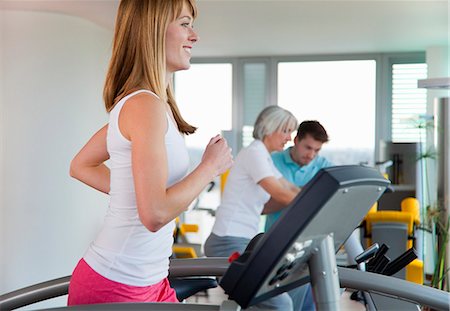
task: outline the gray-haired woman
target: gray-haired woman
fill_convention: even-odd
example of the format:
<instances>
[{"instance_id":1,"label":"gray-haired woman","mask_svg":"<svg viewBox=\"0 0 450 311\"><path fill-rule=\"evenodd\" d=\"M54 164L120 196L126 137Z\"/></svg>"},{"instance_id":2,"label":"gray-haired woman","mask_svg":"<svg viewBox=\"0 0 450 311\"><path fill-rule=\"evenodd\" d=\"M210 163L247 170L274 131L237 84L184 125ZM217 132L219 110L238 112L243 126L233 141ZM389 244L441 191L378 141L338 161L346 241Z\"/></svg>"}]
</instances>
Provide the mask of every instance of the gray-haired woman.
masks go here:
<instances>
[{"instance_id":1,"label":"gray-haired woman","mask_svg":"<svg viewBox=\"0 0 450 311\"><path fill-rule=\"evenodd\" d=\"M240 151L228 176L221 203L217 210L215 222L212 231L205 244L205 255L212 257L227 257L236 252L243 253L248 243L259 231L260 214L264 212L264 205L271 197L284 205L288 205L301 189L287 181L275 167L270 155L274 151L282 151L286 143L291 140L291 134L297 127L297 120L289 111L277 106L269 106L260 112L254 126L253 136L255 140L248 146ZM280 295L260 303L256 307L266 310L292 310L292 300L286 292Z\"/></svg>"}]
</instances>

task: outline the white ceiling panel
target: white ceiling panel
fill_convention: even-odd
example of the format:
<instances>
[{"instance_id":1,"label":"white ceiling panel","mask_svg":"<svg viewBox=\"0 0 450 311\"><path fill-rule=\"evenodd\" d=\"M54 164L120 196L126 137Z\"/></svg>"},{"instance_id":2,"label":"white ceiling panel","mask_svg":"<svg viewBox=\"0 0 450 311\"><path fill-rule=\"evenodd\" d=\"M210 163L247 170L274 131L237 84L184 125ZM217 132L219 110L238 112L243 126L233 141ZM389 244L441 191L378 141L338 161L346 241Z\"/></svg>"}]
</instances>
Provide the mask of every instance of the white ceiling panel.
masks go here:
<instances>
[{"instance_id":1,"label":"white ceiling panel","mask_svg":"<svg viewBox=\"0 0 450 311\"><path fill-rule=\"evenodd\" d=\"M449 1L371 1L367 0L351 1L334 0L330 1L272 1L250 0L242 1L198 0L199 16L194 25L201 38L194 51L194 56L250 56L324 54L390 52L423 51L429 47L448 45L449 39ZM118 4L117 0L64 0L54 1L28 0L0 0L0 9L29 10L53 12L60 14L68 14L89 20L112 30Z\"/></svg>"}]
</instances>

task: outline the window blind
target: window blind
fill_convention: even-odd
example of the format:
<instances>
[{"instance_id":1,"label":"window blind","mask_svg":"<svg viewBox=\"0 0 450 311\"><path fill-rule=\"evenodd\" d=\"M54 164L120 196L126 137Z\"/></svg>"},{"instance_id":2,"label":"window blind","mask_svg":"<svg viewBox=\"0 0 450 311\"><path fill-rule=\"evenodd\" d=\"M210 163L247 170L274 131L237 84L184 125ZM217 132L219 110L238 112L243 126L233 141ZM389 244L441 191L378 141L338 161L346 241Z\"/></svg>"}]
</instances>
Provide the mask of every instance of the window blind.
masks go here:
<instances>
[{"instance_id":1,"label":"window blind","mask_svg":"<svg viewBox=\"0 0 450 311\"><path fill-rule=\"evenodd\" d=\"M392 142L420 142L424 143L426 138L426 132L425 125L427 121L426 115L427 107L427 96L426 89L421 89L417 88L417 80L427 78L427 65L424 63L412 63L408 64L392 64Z\"/></svg>"}]
</instances>

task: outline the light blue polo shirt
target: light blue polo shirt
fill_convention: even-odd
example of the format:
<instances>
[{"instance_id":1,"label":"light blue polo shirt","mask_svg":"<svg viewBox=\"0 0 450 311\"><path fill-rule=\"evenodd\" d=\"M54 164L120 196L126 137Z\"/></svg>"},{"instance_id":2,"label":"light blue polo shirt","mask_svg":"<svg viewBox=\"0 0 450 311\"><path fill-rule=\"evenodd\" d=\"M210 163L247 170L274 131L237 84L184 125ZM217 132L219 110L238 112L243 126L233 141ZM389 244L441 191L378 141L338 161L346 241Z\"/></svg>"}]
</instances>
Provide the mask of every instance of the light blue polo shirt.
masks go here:
<instances>
[{"instance_id":1,"label":"light blue polo shirt","mask_svg":"<svg viewBox=\"0 0 450 311\"><path fill-rule=\"evenodd\" d=\"M320 156L316 156L308 165L300 166L293 161L290 155L290 149L293 147L290 147L281 152L275 152L271 154L274 163L276 167L281 173L285 179L294 184L300 187L302 187L311 180L318 171L322 168L333 166L334 164L325 158ZM277 211L266 216L265 232L278 220L282 212L283 211Z\"/></svg>"}]
</instances>

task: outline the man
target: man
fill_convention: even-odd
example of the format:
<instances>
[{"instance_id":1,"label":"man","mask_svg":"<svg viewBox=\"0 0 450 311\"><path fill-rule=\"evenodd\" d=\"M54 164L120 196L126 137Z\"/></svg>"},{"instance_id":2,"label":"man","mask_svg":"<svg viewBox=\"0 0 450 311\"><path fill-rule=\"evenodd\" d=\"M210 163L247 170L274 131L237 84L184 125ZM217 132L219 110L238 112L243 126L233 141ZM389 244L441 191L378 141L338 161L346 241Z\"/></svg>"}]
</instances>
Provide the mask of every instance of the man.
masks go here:
<instances>
[{"instance_id":1,"label":"man","mask_svg":"<svg viewBox=\"0 0 450 311\"><path fill-rule=\"evenodd\" d=\"M316 173L322 168L334 165L325 158L318 155L324 143L329 141L328 135L324 127L317 121L310 120L302 122L298 128L296 137L294 139L294 146L288 148L281 152L272 153L272 158L276 167L281 173L285 179L297 186L302 187L313 178ZM294 310L299 310L306 311L315 310L311 289L309 285L305 285L288 292L292 299L294 306ZM267 214L266 218L265 231L268 231L271 226L275 223L283 212L281 204L271 199L265 206L263 213Z\"/></svg>"},{"instance_id":2,"label":"man","mask_svg":"<svg viewBox=\"0 0 450 311\"><path fill-rule=\"evenodd\" d=\"M317 121L304 121L299 125L296 137L295 137L293 146L281 152L272 153L272 158L275 165L285 179L297 186L302 187L313 178L316 173L322 168L334 165L325 158L318 155L324 143L328 142L329 138L327 133L323 126ZM266 221L265 232L278 220L283 210L267 214Z\"/></svg>"},{"instance_id":3,"label":"man","mask_svg":"<svg viewBox=\"0 0 450 311\"><path fill-rule=\"evenodd\" d=\"M285 179L297 186L302 187L311 180L318 171L323 168L335 165L325 158L318 155L324 143L329 141L328 135L324 127L317 121L303 121L298 128L296 137L294 139L294 146L288 148L281 152L276 152L271 155L274 163ZM315 309L311 289L309 285L304 285L288 292L292 299L294 306L294 310L310 311ZM267 215L265 227L266 232L275 223L283 212L283 205L273 200L269 200L265 205L263 213ZM354 257L363 251L361 244L357 238L357 234L352 234L345 243L349 263L354 263Z\"/></svg>"}]
</instances>

